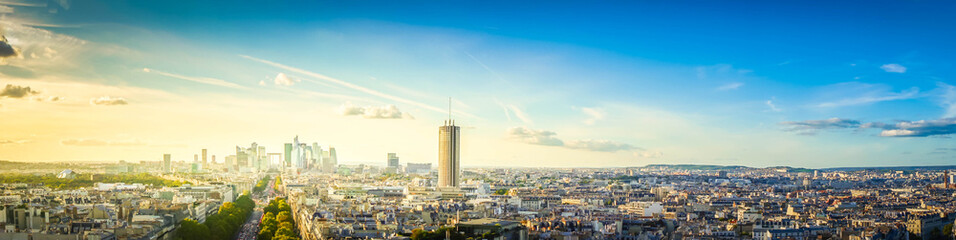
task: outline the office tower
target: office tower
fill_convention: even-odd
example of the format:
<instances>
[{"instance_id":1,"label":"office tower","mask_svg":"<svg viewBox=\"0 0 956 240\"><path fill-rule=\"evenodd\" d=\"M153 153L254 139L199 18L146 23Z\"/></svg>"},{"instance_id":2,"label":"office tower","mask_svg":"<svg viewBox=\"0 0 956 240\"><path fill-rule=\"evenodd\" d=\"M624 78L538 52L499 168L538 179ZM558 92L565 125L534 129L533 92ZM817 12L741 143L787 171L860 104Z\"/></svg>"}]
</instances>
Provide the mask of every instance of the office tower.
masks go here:
<instances>
[{"instance_id":1,"label":"office tower","mask_svg":"<svg viewBox=\"0 0 956 240\"><path fill-rule=\"evenodd\" d=\"M235 171L234 168L236 160L236 156L234 155L229 155L225 157L225 161L224 168L225 168L227 172L231 172Z\"/></svg>"},{"instance_id":2,"label":"office tower","mask_svg":"<svg viewBox=\"0 0 956 240\"><path fill-rule=\"evenodd\" d=\"M163 172L166 173L170 173L172 169L171 166L171 154L164 154L163 157Z\"/></svg>"},{"instance_id":3,"label":"office tower","mask_svg":"<svg viewBox=\"0 0 956 240\"><path fill-rule=\"evenodd\" d=\"M257 154L258 154L257 160L255 168L258 170L267 170L268 168L268 154L264 146L259 146L257 150Z\"/></svg>"},{"instance_id":4,"label":"office tower","mask_svg":"<svg viewBox=\"0 0 956 240\"><path fill-rule=\"evenodd\" d=\"M283 167L290 166L291 166L292 153L293 147L292 143L285 143L284 148L284 161L282 164Z\"/></svg>"},{"instance_id":5,"label":"office tower","mask_svg":"<svg viewBox=\"0 0 956 240\"><path fill-rule=\"evenodd\" d=\"M444 125L439 127L439 154L438 158L439 164L439 172L438 187L458 187L460 179L460 127L456 126L452 120L447 120Z\"/></svg>"},{"instance_id":6,"label":"office tower","mask_svg":"<svg viewBox=\"0 0 956 240\"><path fill-rule=\"evenodd\" d=\"M216 159L215 155L211 155L211 157L210 161L215 164L216 163Z\"/></svg>"},{"instance_id":7,"label":"office tower","mask_svg":"<svg viewBox=\"0 0 956 240\"><path fill-rule=\"evenodd\" d=\"M236 157L234 165L231 165L231 168L235 171L239 171L240 167L243 167L248 165L248 155L241 147L237 146L236 147Z\"/></svg>"},{"instance_id":8,"label":"office tower","mask_svg":"<svg viewBox=\"0 0 956 240\"><path fill-rule=\"evenodd\" d=\"M259 156L258 151L258 144L254 142L253 141L250 148L246 149L248 160L246 167L253 168L251 169L256 169L256 165L257 165L259 160L258 157Z\"/></svg>"},{"instance_id":9,"label":"office tower","mask_svg":"<svg viewBox=\"0 0 956 240\"><path fill-rule=\"evenodd\" d=\"M312 150L313 154L311 159L310 160L309 164L312 169L320 168L322 166L318 165L322 162L318 161L322 158L322 151L317 142L313 142L312 146Z\"/></svg>"},{"instance_id":10,"label":"office tower","mask_svg":"<svg viewBox=\"0 0 956 240\"><path fill-rule=\"evenodd\" d=\"M400 167L399 162L399 158L396 153L388 153L387 156L387 167L392 167L396 168L396 169Z\"/></svg>"},{"instance_id":11,"label":"office tower","mask_svg":"<svg viewBox=\"0 0 956 240\"><path fill-rule=\"evenodd\" d=\"M198 154L194 154L194 163L197 163L199 160L199 156Z\"/></svg>"},{"instance_id":12,"label":"office tower","mask_svg":"<svg viewBox=\"0 0 956 240\"><path fill-rule=\"evenodd\" d=\"M337 167L337 158L335 148L330 146L329 149L327 156L327 160L324 167L328 173L335 172Z\"/></svg>"},{"instance_id":13,"label":"office tower","mask_svg":"<svg viewBox=\"0 0 956 240\"><path fill-rule=\"evenodd\" d=\"M202 166L204 167L208 166L207 157L207 149L203 149L201 150L202 158Z\"/></svg>"},{"instance_id":14,"label":"office tower","mask_svg":"<svg viewBox=\"0 0 956 240\"><path fill-rule=\"evenodd\" d=\"M315 168L318 169L324 169L326 156L326 152L317 143L313 143L313 151L315 151L315 157L316 155L315 164Z\"/></svg>"}]
</instances>

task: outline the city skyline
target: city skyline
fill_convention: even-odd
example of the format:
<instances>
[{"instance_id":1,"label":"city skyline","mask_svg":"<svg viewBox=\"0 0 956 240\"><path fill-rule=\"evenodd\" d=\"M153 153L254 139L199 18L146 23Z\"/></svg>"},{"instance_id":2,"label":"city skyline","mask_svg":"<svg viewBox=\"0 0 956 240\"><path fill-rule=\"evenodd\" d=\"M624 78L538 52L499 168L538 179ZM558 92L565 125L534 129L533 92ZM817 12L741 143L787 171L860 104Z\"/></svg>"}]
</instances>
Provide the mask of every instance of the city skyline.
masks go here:
<instances>
[{"instance_id":1,"label":"city skyline","mask_svg":"<svg viewBox=\"0 0 956 240\"><path fill-rule=\"evenodd\" d=\"M692 164L811 167L951 165L956 156L956 147L950 138L956 131L956 91L952 55L956 19L949 16L956 2L745 2L678 4L651 3L581 4L482 3L433 3L422 6L393 3L316 2L302 3L245 2L228 5L204 2L44 1L0 1L0 119L0 161L161 161L167 152L176 161L191 161L190 156L219 156L219 162L236 153L235 147L258 142L269 153L284 153L291 136L302 135L318 146L335 146L341 163L381 163L385 153L399 153L403 163L431 163L437 168L434 127L449 115L443 105L447 97L454 98L452 115L461 127L461 166L539 167L628 167L655 164Z\"/></svg>"}]
</instances>

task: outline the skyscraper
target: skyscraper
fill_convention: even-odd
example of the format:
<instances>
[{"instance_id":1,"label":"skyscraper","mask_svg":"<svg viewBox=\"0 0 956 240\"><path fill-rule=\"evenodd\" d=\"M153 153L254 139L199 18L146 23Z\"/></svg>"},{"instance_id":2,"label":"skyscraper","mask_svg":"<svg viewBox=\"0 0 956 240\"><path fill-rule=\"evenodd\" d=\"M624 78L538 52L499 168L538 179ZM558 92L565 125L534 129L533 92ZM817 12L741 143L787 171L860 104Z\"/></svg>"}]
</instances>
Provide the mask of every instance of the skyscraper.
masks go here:
<instances>
[{"instance_id":1,"label":"skyscraper","mask_svg":"<svg viewBox=\"0 0 956 240\"><path fill-rule=\"evenodd\" d=\"M396 169L400 167L399 160L399 158L396 153L388 153L387 156L387 167L392 167L396 168Z\"/></svg>"},{"instance_id":2,"label":"skyscraper","mask_svg":"<svg viewBox=\"0 0 956 240\"><path fill-rule=\"evenodd\" d=\"M335 172L337 167L337 158L335 148L330 146L326 156L323 156L324 160L324 165L323 167L325 172L330 173Z\"/></svg>"},{"instance_id":3,"label":"skyscraper","mask_svg":"<svg viewBox=\"0 0 956 240\"><path fill-rule=\"evenodd\" d=\"M439 164L439 168L438 187L458 187L460 179L460 127L456 126L452 120L447 120L444 125L439 127L439 154L438 158Z\"/></svg>"},{"instance_id":4,"label":"skyscraper","mask_svg":"<svg viewBox=\"0 0 956 240\"><path fill-rule=\"evenodd\" d=\"M166 173L170 173L171 171L171 154L164 154L163 157L163 172Z\"/></svg>"},{"instance_id":5,"label":"skyscraper","mask_svg":"<svg viewBox=\"0 0 956 240\"><path fill-rule=\"evenodd\" d=\"M291 165L292 159L293 144L291 143L285 143L284 148L284 162L282 163L281 164L283 168Z\"/></svg>"},{"instance_id":6,"label":"skyscraper","mask_svg":"<svg viewBox=\"0 0 956 240\"><path fill-rule=\"evenodd\" d=\"M207 149L203 149L201 150L202 156L202 165L205 169L208 165L207 156Z\"/></svg>"}]
</instances>

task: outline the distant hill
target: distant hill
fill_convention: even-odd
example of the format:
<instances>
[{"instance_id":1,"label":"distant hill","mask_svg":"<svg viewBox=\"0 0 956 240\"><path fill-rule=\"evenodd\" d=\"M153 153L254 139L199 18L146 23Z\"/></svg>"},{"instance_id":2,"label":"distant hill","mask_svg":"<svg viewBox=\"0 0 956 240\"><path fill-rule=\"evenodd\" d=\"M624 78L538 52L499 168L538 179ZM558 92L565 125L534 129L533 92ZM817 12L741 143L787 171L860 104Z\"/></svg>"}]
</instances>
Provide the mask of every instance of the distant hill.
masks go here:
<instances>
[{"instance_id":1,"label":"distant hill","mask_svg":"<svg viewBox=\"0 0 956 240\"><path fill-rule=\"evenodd\" d=\"M746 169L750 169L750 167L733 165L729 166L715 165L706 165L684 164L677 164L673 165L669 164L655 164L651 165L644 166L652 168L657 167L674 169L689 170L733 170Z\"/></svg>"},{"instance_id":2,"label":"distant hill","mask_svg":"<svg viewBox=\"0 0 956 240\"><path fill-rule=\"evenodd\" d=\"M932 166L893 166L871 167L846 167L824 168L817 169L809 168L797 168L786 166L776 166L760 168L735 165L730 165L726 166L720 165L706 165L684 164L653 164L645 166L653 168L657 167L664 168L686 170L735 170L758 169L778 169L783 168L788 169L789 172L811 172L815 170L826 171L850 171L873 170L900 171L933 170L956 170L956 165Z\"/></svg>"},{"instance_id":3,"label":"distant hill","mask_svg":"<svg viewBox=\"0 0 956 240\"><path fill-rule=\"evenodd\" d=\"M825 171L850 171L873 170L903 171L934 170L956 170L956 165L944 165L942 166L895 166L873 167L847 167L827 168L819 169Z\"/></svg>"}]
</instances>

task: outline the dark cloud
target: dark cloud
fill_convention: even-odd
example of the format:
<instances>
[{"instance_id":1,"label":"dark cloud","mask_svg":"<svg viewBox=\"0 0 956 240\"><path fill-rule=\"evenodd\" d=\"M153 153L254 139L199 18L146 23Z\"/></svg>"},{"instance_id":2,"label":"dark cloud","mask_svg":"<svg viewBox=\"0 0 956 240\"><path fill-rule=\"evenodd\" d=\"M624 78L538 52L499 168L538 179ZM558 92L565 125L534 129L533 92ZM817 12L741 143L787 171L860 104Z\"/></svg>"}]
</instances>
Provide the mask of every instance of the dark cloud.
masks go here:
<instances>
[{"instance_id":1,"label":"dark cloud","mask_svg":"<svg viewBox=\"0 0 956 240\"><path fill-rule=\"evenodd\" d=\"M29 87L20 86L9 84L7 84L4 89L0 93L0 97L17 98L21 98L32 95L39 93L37 91L33 90Z\"/></svg>"},{"instance_id":2,"label":"dark cloud","mask_svg":"<svg viewBox=\"0 0 956 240\"><path fill-rule=\"evenodd\" d=\"M1 36L0 37L0 58L14 57L18 54L16 50L10 45L5 37Z\"/></svg>"},{"instance_id":3,"label":"dark cloud","mask_svg":"<svg viewBox=\"0 0 956 240\"><path fill-rule=\"evenodd\" d=\"M789 131L794 131L799 132L804 135L810 135L817 130L828 129L836 129L857 128L861 126L860 121L848 119L832 118L831 119L821 120L792 121L786 122L782 122L779 124L784 125L784 130Z\"/></svg>"},{"instance_id":4,"label":"dark cloud","mask_svg":"<svg viewBox=\"0 0 956 240\"><path fill-rule=\"evenodd\" d=\"M932 120L908 121L901 121L893 125L885 125L880 135L887 137L918 137L941 136L950 135L956 133L956 118L942 118L944 119Z\"/></svg>"},{"instance_id":5,"label":"dark cloud","mask_svg":"<svg viewBox=\"0 0 956 240\"><path fill-rule=\"evenodd\" d=\"M795 131L803 135L812 135L816 130L835 129L882 129L880 136L887 137L941 137L956 134L956 118L945 118L934 120L904 121L899 121L895 123L883 123L879 122L863 123L857 120L833 118L825 120L813 120L794 122L782 122L781 125L785 125L785 131Z\"/></svg>"}]
</instances>

